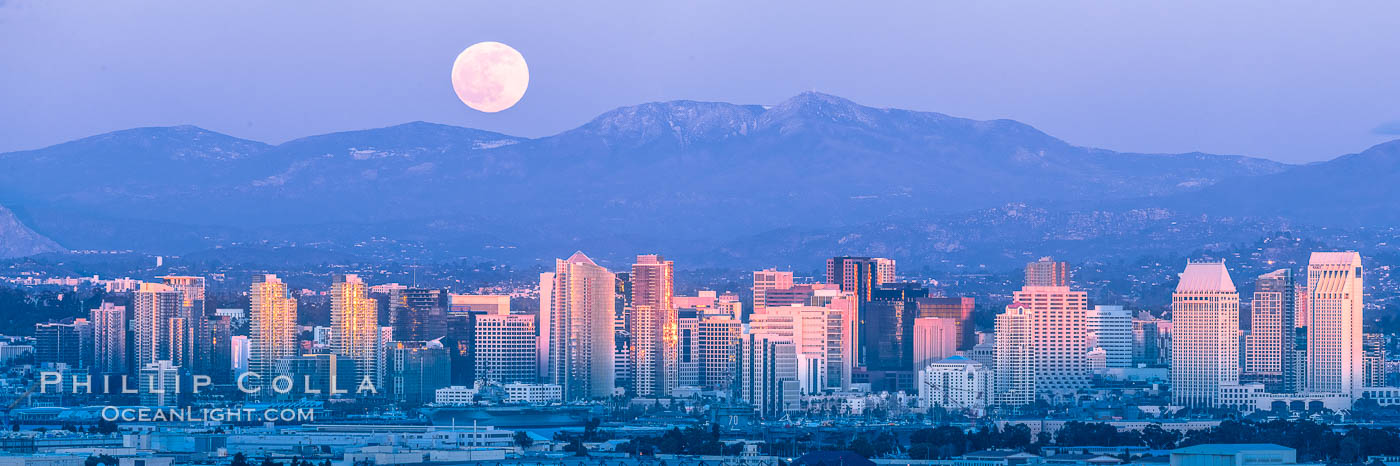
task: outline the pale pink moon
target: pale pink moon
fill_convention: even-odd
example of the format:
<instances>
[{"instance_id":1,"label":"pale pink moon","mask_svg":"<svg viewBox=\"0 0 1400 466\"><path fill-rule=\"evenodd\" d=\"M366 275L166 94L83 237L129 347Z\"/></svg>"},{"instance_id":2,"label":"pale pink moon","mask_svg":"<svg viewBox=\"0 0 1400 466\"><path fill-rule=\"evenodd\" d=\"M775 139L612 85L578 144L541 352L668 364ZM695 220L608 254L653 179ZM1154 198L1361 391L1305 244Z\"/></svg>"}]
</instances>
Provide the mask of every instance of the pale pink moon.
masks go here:
<instances>
[{"instance_id":1,"label":"pale pink moon","mask_svg":"<svg viewBox=\"0 0 1400 466\"><path fill-rule=\"evenodd\" d=\"M461 101L472 108L483 112L494 113L510 108L522 98L528 86L529 78L529 71L523 56L513 48L502 43L489 41L473 44L459 54L454 63L451 77L454 90Z\"/></svg>"}]
</instances>

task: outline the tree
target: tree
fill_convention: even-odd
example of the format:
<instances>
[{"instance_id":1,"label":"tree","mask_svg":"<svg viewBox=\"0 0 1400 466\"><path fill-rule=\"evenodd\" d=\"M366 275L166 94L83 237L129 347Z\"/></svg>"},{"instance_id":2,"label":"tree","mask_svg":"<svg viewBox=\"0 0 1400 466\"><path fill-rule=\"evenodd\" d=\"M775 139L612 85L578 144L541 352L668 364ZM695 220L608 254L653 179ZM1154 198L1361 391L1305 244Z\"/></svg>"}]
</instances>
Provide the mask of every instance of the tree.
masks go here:
<instances>
[{"instance_id":1,"label":"tree","mask_svg":"<svg viewBox=\"0 0 1400 466\"><path fill-rule=\"evenodd\" d=\"M568 445L565 446L563 450L567 452L573 452L577 456L583 457L588 455L587 447L583 445L582 441L578 438L573 438Z\"/></svg>"},{"instance_id":2,"label":"tree","mask_svg":"<svg viewBox=\"0 0 1400 466\"><path fill-rule=\"evenodd\" d=\"M231 462L230 466L250 466L247 460L247 456L240 452L235 454Z\"/></svg>"},{"instance_id":3,"label":"tree","mask_svg":"<svg viewBox=\"0 0 1400 466\"><path fill-rule=\"evenodd\" d=\"M108 466L114 466L119 464L119 460L113 456L102 454L104 455L92 456L88 457L85 461L85 466L97 466L101 465Z\"/></svg>"},{"instance_id":4,"label":"tree","mask_svg":"<svg viewBox=\"0 0 1400 466\"><path fill-rule=\"evenodd\" d=\"M514 435L514 443L522 449L526 449L533 445L533 440L526 431L517 431Z\"/></svg>"}]
</instances>

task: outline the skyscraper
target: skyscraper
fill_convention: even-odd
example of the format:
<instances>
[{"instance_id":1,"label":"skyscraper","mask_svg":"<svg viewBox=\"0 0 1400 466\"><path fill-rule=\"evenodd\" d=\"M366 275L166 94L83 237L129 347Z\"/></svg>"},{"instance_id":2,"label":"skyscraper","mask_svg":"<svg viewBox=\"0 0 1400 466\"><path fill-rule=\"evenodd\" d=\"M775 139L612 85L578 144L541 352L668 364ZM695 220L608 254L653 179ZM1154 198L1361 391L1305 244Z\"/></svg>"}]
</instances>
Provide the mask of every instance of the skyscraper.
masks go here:
<instances>
[{"instance_id":1,"label":"skyscraper","mask_svg":"<svg viewBox=\"0 0 1400 466\"><path fill-rule=\"evenodd\" d=\"M864 257L841 256L828 259L826 266L826 283L839 285L841 290L854 293L861 303L869 301L871 296L871 290L876 286L882 284L878 270L878 263L874 258Z\"/></svg>"},{"instance_id":2,"label":"skyscraper","mask_svg":"<svg viewBox=\"0 0 1400 466\"><path fill-rule=\"evenodd\" d=\"M1362 339L1363 278L1360 254L1356 252L1313 252L1310 258L1307 274L1309 315L1311 321L1307 330L1307 351L1308 391L1354 395L1363 385Z\"/></svg>"},{"instance_id":3,"label":"skyscraper","mask_svg":"<svg viewBox=\"0 0 1400 466\"><path fill-rule=\"evenodd\" d=\"M379 340L378 301L369 297L367 285L355 274L338 274L332 277L331 297L331 323L334 352L340 356L352 360L357 373L353 379L357 386L367 379L372 385L379 371L377 354L380 345Z\"/></svg>"},{"instance_id":4,"label":"skyscraper","mask_svg":"<svg viewBox=\"0 0 1400 466\"><path fill-rule=\"evenodd\" d=\"M766 269L753 272L753 282L752 286L753 298L753 313L761 312L766 306L766 294L768 290L779 290L789 288L793 286L793 274L789 271L778 271L775 269Z\"/></svg>"},{"instance_id":5,"label":"skyscraper","mask_svg":"<svg viewBox=\"0 0 1400 466\"><path fill-rule=\"evenodd\" d=\"M171 335L171 319L179 319L182 303L181 294L169 285L143 282L133 296L134 316L134 356L133 367L143 368L148 364L161 360L176 361L184 356L175 341L184 339L179 335Z\"/></svg>"},{"instance_id":6,"label":"skyscraper","mask_svg":"<svg viewBox=\"0 0 1400 466\"><path fill-rule=\"evenodd\" d=\"M700 377L699 386L716 390L727 390L733 387L737 366L736 348L739 343L742 325L740 321L730 316L706 316L701 318L697 326L697 338L700 367L699 373Z\"/></svg>"},{"instance_id":7,"label":"skyscraper","mask_svg":"<svg viewBox=\"0 0 1400 466\"><path fill-rule=\"evenodd\" d=\"M83 368L82 362L83 358L81 351L81 331L80 324L48 322L35 324L35 337L34 354L36 362L41 363L65 364L71 369ZM86 326L87 322L83 321L81 325Z\"/></svg>"},{"instance_id":8,"label":"skyscraper","mask_svg":"<svg viewBox=\"0 0 1400 466\"><path fill-rule=\"evenodd\" d=\"M887 258L874 258L875 264L877 284L895 283L896 279L896 260Z\"/></svg>"},{"instance_id":9,"label":"skyscraper","mask_svg":"<svg viewBox=\"0 0 1400 466\"><path fill-rule=\"evenodd\" d=\"M1025 287L1069 287L1068 265L1064 262L1055 261L1050 257L1043 257L1035 262L1028 263L1025 269Z\"/></svg>"},{"instance_id":10,"label":"skyscraper","mask_svg":"<svg viewBox=\"0 0 1400 466\"><path fill-rule=\"evenodd\" d=\"M632 267L632 302L629 331L633 369L633 382L636 395L646 397L668 396L676 385L678 375L677 354L678 348L676 311L672 301L674 294L673 286L674 265L657 255L639 255Z\"/></svg>"},{"instance_id":11,"label":"skyscraper","mask_svg":"<svg viewBox=\"0 0 1400 466\"><path fill-rule=\"evenodd\" d=\"M928 365L954 355L956 348L958 326L954 319L931 317L919 317L914 320L912 339L913 353L913 365L912 369L914 373L924 370Z\"/></svg>"},{"instance_id":12,"label":"skyscraper","mask_svg":"<svg viewBox=\"0 0 1400 466\"><path fill-rule=\"evenodd\" d=\"M745 333L742 337L738 352L740 380L739 398L753 407L760 416L767 418L776 418L801 409L800 396L800 383L798 379L798 363L795 345L789 340L761 334Z\"/></svg>"},{"instance_id":13,"label":"skyscraper","mask_svg":"<svg viewBox=\"0 0 1400 466\"><path fill-rule=\"evenodd\" d=\"M1105 350L1105 366L1112 368L1123 368L1132 366L1133 353L1133 324L1131 311L1124 309L1123 306L1097 305L1086 311L1086 329L1088 333L1088 345L1091 349L1096 347Z\"/></svg>"},{"instance_id":14,"label":"skyscraper","mask_svg":"<svg viewBox=\"0 0 1400 466\"><path fill-rule=\"evenodd\" d=\"M196 276L162 276L162 283L170 287L180 295L180 306L175 317L180 321L169 323L169 335L171 342L171 358L174 364L194 373L202 373L207 369L210 354L207 348L202 347L203 339L198 337L207 334L205 306L205 278Z\"/></svg>"},{"instance_id":15,"label":"skyscraper","mask_svg":"<svg viewBox=\"0 0 1400 466\"><path fill-rule=\"evenodd\" d=\"M917 317L945 318L953 320L956 326L956 344L958 349L963 350L969 349L976 343L973 333L975 327L972 323L972 313L975 307L975 299L970 297L925 297L916 300L918 310Z\"/></svg>"},{"instance_id":16,"label":"skyscraper","mask_svg":"<svg viewBox=\"0 0 1400 466\"><path fill-rule=\"evenodd\" d=\"M268 387L277 375L275 372L276 364L279 359L297 356L297 301L289 295L287 284L271 273L254 275L250 293L250 344L249 371L258 375L257 379L250 380L249 384L260 384Z\"/></svg>"},{"instance_id":17,"label":"skyscraper","mask_svg":"<svg viewBox=\"0 0 1400 466\"><path fill-rule=\"evenodd\" d=\"M447 333L447 325L446 318L449 305L449 295L444 290L416 288L397 288L390 291L389 323L394 329L394 340L399 341L426 341L444 337Z\"/></svg>"},{"instance_id":18,"label":"skyscraper","mask_svg":"<svg viewBox=\"0 0 1400 466\"><path fill-rule=\"evenodd\" d=\"M1080 291L1074 291L1066 286L1027 286L1013 293L1013 302L1026 306L1030 309L1033 322L1033 334L1031 349L1035 363L1036 389L1041 392L1052 390L1073 390L1087 387L1089 383L1089 369L1086 357L1088 350L1088 333L1086 325L1087 303L1087 293Z\"/></svg>"},{"instance_id":19,"label":"skyscraper","mask_svg":"<svg viewBox=\"0 0 1400 466\"><path fill-rule=\"evenodd\" d=\"M997 315L995 322L994 381L993 385L996 393L993 399L996 404L1011 406L1027 405L1035 402L1037 394L1036 362L1032 345L1035 325L1033 311L1030 306L1020 303L1013 303L1002 313Z\"/></svg>"},{"instance_id":20,"label":"skyscraper","mask_svg":"<svg viewBox=\"0 0 1400 466\"><path fill-rule=\"evenodd\" d=\"M1386 335L1378 333L1365 333L1363 339L1363 361L1364 373L1362 385L1366 387L1381 387L1387 385L1386 374Z\"/></svg>"},{"instance_id":21,"label":"skyscraper","mask_svg":"<svg viewBox=\"0 0 1400 466\"><path fill-rule=\"evenodd\" d=\"M1294 369L1296 365L1293 360L1295 356L1295 286L1291 269L1281 269L1258 276L1250 306L1250 331L1246 339L1245 358L1241 381L1263 383L1268 391L1274 393L1290 393L1297 384Z\"/></svg>"},{"instance_id":22,"label":"skyscraper","mask_svg":"<svg viewBox=\"0 0 1400 466\"><path fill-rule=\"evenodd\" d=\"M565 260L557 260L550 302L550 343L547 357L549 365L545 380L563 387L565 400L574 400L611 397L614 387L613 342L615 276L580 252Z\"/></svg>"},{"instance_id":23,"label":"skyscraper","mask_svg":"<svg viewBox=\"0 0 1400 466\"><path fill-rule=\"evenodd\" d=\"M125 306L117 306L109 302L103 302L99 308L90 310L90 320L93 326L94 350L94 370L100 374L124 374L128 372L126 339L127 325L126 310Z\"/></svg>"},{"instance_id":24,"label":"skyscraper","mask_svg":"<svg viewBox=\"0 0 1400 466\"><path fill-rule=\"evenodd\" d=\"M1239 384L1239 361L1238 314L1239 296L1223 262L1190 262L1182 274L1172 298L1172 323L1173 329L1171 379L1174 404L1195 407L1213 407L1219 404L1221 386Z\"/></svg>"},{"instance_id":25,"label":"skyscraper","mask_svg":"<svg viewBox=\"0 0 1400 466\"><path fill-rule=\"evenodd\" d=\"M751 334L774 341L786 341L793 344L796 360L796 374L801 393L808 394L816 393L827 387L826 347L829 321L828 314L831 310L823 307L807 306L791 306L787 307L768 307L764 313L757 313L750 316L749 330Z\"/></svg>"},{"instance_id":26,"label":"skyscraper","mask_svg":"<svg viewBox=\"0 0 1400 466\"><path fill-rule=\"evenodd\" d=\"M535 339L536 327L535 315L516 315L497 312L478 315L474 318L474 332L473 357L475 379L504 384L513 382L536 383Z\"/></svg>"}]
</instances>

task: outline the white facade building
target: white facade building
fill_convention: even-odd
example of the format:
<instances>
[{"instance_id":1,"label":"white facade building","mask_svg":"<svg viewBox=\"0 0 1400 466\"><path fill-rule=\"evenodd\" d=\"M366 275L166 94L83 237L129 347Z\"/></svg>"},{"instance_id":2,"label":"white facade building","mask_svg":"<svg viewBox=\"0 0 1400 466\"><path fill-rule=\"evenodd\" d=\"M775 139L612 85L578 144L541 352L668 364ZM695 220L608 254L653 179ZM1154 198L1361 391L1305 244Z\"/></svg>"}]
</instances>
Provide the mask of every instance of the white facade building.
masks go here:
<instances>
[{"instance_id":1,"label":"white facade building","mask_svg":"<svg viewBox=\"0 0 1400 466\"><path fill-rule=\"evenodd\" d=\"M1182 274L1172 300L1172 384L1173 402L1178 405L1215 407L1220 404L1221 386L1239 384L1240 365L1238 308L1239 296L1223 262L1190 262Z\"/></svg>"}]
</instances>

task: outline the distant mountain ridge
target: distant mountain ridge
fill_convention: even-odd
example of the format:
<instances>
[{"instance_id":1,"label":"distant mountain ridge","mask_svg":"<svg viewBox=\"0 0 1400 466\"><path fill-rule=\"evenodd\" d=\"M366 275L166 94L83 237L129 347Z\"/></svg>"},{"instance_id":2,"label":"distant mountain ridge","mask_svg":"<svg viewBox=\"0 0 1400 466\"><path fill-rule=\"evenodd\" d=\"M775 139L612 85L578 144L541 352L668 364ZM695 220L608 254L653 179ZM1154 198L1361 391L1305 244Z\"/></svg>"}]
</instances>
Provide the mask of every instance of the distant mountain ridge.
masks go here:
<instances>
[{"instance_id":1,"label":"distant mountain ridge","mask_svg":"<svg viewBox=\"0 0 1400 466\"><path fill-rule=\"evenodd\" d=\"M65 250L56 243L28 228L17 219L12 212L3 206L0 206L0 259L30 256L50 252L57 252Z\"/></svg>"},{"instance_id":2,"label":"distant mountain ridge","mask_svg":"<svg viewBox=\"0 0 1400 466\"><path fill-rule=\"evenodd\" d=\"M1237 188L1328 170L1348 171L1343 160L1298 167L1239 155L1125 153L1075 146L1014 120L971 120L938 113L868 107L828 94L804 93L773 106L684 101L650 103L611 110L569 131L534 139L424 122L311 136L272 146L187 126L119 131L36 150L0 154L0 203L12 206L28 225L73 248L134 248L162 252L193 251L231 242L271 239L349 243L383 237L444 244L449 255L490 256L504 250L547 257L578 249L653 250L719 248L763 237L765 232L836 229L994 209L1011 204L1116 209L1168 208L1180 213L1198 212L1201 199L1217 201L1216 214L1288 216L1290 212L1233 202Z\"/></svg>"}]
</instances>

